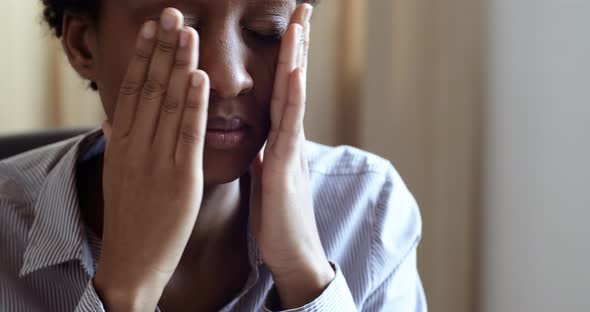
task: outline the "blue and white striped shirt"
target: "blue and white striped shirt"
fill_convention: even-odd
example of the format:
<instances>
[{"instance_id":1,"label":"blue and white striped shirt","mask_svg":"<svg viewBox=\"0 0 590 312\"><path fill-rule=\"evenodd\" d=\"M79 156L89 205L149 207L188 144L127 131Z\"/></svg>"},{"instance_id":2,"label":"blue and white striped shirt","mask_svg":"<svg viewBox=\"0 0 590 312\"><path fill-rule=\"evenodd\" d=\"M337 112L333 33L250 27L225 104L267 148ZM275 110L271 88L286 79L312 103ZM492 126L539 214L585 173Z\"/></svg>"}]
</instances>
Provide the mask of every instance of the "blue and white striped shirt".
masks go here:
<instances>
[{"instance_id":1,"label":"blue and white striped shirt","mask_svg":"<svg viewBox=\"0 0 590 312\"><path fill-rule=\"evenodd\" d=\"M324 249L337 275L320 296L305 306L288 311L357 311L426 312L426 301L416 265L416 253L421 234L421 219L417 204L391 163L376 156L351 147L329 147L310 142L306 146L310 166L310 174L317 224ZM93 285L93 278L100 249L100 239L91 233L83 222L77 197L76 178L76 164L88 157L101 157L104 145L101 128L97 128L89 133L43 147L0 161L0 311L105 311ZM221 311L264 311L270 308L267 303L273 301L274 290L270 272L260 260L254 241L248 232L251 270L247 282L240 293L224 307Z\"/></svg>"}]
</instances>

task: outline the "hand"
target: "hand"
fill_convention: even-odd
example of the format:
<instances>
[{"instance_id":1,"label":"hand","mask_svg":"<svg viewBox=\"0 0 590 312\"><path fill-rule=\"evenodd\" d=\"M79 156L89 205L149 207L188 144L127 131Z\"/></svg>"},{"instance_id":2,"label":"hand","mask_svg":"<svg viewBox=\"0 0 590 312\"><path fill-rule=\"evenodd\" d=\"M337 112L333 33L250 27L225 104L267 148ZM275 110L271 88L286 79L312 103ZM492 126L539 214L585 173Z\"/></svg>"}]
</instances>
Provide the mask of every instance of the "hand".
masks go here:
<instances>
[{"instance_id":1,"label":"hand","mask_svg":"<svg viewBox=\"0 0 590 312\"><path fill-rule=\"evenodd\" d=\"M305 138L303 125L306 97L305 87L310 25L309 20L313 7L305 3L297 8L281 46L271 109L271 130L263 155L259 154L251 166L251 211L253 223L253 232L263 260L272 273L284 310L301 306L311 301L319 295L334 277L334 272L327 259L320 240L315 220L307 160L304 151Z\"/></svg>"},{"instance_id":2,"label":"hand","mask_svg":"<svg viewBox=\"0 0 590 312\"><path fill-rule=\"evenodd\" d=\"M198 35L194 29L185 27L182 14L177 9L165 9L162 15L160 27L152 21L146 23L141 30L136 46L136 53L131 62L121 87L112 126L108 122L102 123L107 143L104 159L103 183L104 206L103 246L94 283L98 293L110 311L154 310L165 287L177 267L192 231L201 206L203 187L202 156L209 98L209 79L205 73L196 69L198 64Z\"/></svg>"}]
</instances>

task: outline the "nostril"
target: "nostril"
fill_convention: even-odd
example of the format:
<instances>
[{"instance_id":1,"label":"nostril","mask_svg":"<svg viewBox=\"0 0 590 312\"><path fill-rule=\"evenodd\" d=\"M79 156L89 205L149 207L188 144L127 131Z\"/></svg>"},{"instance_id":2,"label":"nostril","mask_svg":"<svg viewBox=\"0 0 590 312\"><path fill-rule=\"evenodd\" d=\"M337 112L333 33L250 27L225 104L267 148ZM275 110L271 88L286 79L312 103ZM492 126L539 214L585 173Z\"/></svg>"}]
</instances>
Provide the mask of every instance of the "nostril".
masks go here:
<instances>
[{"instance_id":1,"label":"nostril","mask_svg":"<svg viewBox=\"0 0 590 312\"><path fill-rule=\"evenodd\" d=\"M210 90L210 99L213 100L218 100L230 97L239 97L248 95L253 89L254 88L246 88L242 90L238 93L224 95L219 93L218 91L212 88Z\"/></svg>"},{"instance_id":2,"label":"nostril","mask_svg":"<svg viewBox=\"0 0 590 312\"><path fill-rule=\"evenodd\" d=\"M248 88L243 90L237 95L240 96L244 96L248 94L252 89L253 88Z\"/></svg>"},{"instance_id":3,"label":"nostril","mask_svg":"<svg viewBox=\"0 0 590 312\"><path fill-rule=\"evenodd\" d=\"M208 71L211 83L210 89L210 96L224 99L233 98L249 94L253 88L254 84L252 79L248 72L244 69L244 65L239 63L236 61L231 61L222 65L221 62L216 62L212 65L210 61L208 68L203 70Z\"/></svg>"}]
</instances>

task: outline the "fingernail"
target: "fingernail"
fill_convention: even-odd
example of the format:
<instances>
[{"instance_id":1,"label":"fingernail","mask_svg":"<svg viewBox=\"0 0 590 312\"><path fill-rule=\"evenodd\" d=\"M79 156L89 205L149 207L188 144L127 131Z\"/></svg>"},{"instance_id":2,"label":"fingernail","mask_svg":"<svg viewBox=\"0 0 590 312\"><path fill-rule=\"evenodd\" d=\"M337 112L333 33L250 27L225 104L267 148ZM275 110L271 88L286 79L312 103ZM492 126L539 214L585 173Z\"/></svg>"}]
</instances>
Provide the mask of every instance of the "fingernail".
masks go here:
<instances>
[{"instance_id":1,"label":"fingernail","mask_svg":"<svg viewBox=\"0 0 590 312\"><path fill-rule=\"evenodd\" d=\"M150 21L151 22L148 22L144 25L142 30L142 34L145 39L151 39L155 36L156 28L154 23Z\"/></svg>"},{"instance_id":2,"label":"fingernail","mask_svg":"<svg viewBox=\"0 0 590 312\"><path fill-rule=\"evenodd\" d=\"M304 24L310 22L313 11L313 7L311 5L307 4L305 5L304 6L304 12L303 16L304 20Z\"/></svg>"},{"instance_id":3,"label":"fingernail","mask_svg":"<svg viewBox=\"0 0 590 312\"><path fill-rule=\"evenodd\" d=\"M203 79L201 75L197 73L193 73L191 81L193 87L199 87L201 84L203 80Z\"/></svg>"},{"instance_id":4,"label":"fingernail","mask_svg":"<svg viewBox=\"0 0 590 312\"><path fill-rule=\"evenodd\" d=\"M176 16L175 16L171 13L167 11L166 11L162 14L161 21L161 25L163 29L168 30L172 30L175 25L176 21Z\"/></svg>"},{"instance_id":5,"label":"fingernail","mask_svg":"<svg viewBox=\"0 0 590 312\"><path fill-rule=\"evenodd\" d=\"M186 47L188 44L189 38L189 34L186 30L182 30L180 34L180 44L179 42L180 47Z\"/></svg>"}]
</instances>

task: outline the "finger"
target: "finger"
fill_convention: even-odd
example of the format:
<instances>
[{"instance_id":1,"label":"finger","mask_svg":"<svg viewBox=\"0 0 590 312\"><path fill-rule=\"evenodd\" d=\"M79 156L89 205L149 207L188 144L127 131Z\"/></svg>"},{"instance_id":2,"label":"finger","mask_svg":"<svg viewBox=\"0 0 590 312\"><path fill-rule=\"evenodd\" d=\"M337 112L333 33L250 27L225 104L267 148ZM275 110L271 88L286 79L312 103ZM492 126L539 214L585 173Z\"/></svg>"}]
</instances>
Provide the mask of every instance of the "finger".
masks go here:
<instances>
[{"instance_id":1,"label":"finger","mask_svg":"<svg viewBox=\"0 0 590 312\"><path fill-rule=\"evenodd\" d=\"M300 45L302 36L301 35L304 25L310 20L313 7L308 4L301 4L296 9L291 18L289 27L281 44L273 91L273 96L271 102L271 130L276 131L280 122L287 94L288 77L301 61Z\"/></svg>"},{"instance_id":2,"label":"finger","mask_svg":"<svg viewBox=\"0 0 590 312\"><path fill-rule=\"evenodd\" d=\"M180 27L184 24L182 13L176 9L168 8L163 11L160 20L160 27L158 28L157 41L145 83L144 83L137 111L138 116L136 122L133 127L133 137L145 147L151 146L156 129L161 104L167 88L176 53Z\"/></svg>"},{"instance_id":3,"label":"finger","mask_svg":"<svg viewBox=\"0 0 590 312\"><path fill-rule=\"evenodd\" d=\"M299 67L290 75L289 90L289 95L287 103L285 107L281 122L279 131L273 147L274 154L284 158L290 158L298 152L301 141L301 135L303 131L303 123L305 111L305 90L303 74L303 70Z\"/></svg>"},{"instance_id":4,"label":"finger","mask_svg":"<svg viewBox=\"0 0 590 312\"><path fill-rule=\"evenodd\" d=\"M302 63L300 67L302 67L304 71L304 78L307 78L308 60L309 56L310 38L311 25L310 22L307 22L304 27L303 32L303 44Z\"/></svg>"},{"instance_id":5,"label":"finger","mask_svg":"<svg viewBox=\"0 0 590 312\"><path fill-rule=\"evenodd\" d=\"M197 68L199 47L198 34L192 27L186 27L180 31L179 45L167 92L162 105L158 125L158 129L155 134L154 145L157 146L157 150L162 152L165 157L174 158L177 139L186 99L188 87L190 83L189 79L191 72Z\"/></svg>"},{"instance_id":6,"label":"finger","mask_svg":"<svg viewBox=\"0 0 590 312\"><path fill-rule=\"evenodd\" d=\"M301 25L297 24L290 24L286 34L281 44L273 91L273 96L271 102L271 131L277 131L281 120L285 104L287 97L289 76L296 67L297 65L297 48L302 29Z\"/></svg>"},{"instance_id":7,"label":"finger","mask_svg":"<svg viewBox=\"0 0 590 312\"><path fill-rule=\"evenodd\" d=\"M201 70L197 70L191 74L191 82L186 101L178 138L175 157L177 166L191 170L202 170L203 152L205 140L208 106L209 102L210 84L208 75Z\"/></svg>"},{"instance_id":8,"label":"finger","mask_svg":"<svg viewBox=\"0 0 590 312\"><path fill-rule=\"evenodd\" d=\"M298 58L297 66L306 69L307 63L307 57L309 45L310 35L310 23L311 17L313 13L313 7L308 4L302 4L301 7L302 15L301 19L300 24L303 28L303 34L300 39L300 44Z\"/></svg>"},{"instance_id":9,"label":"finger","mask_svg":"<svg viewBox=\"0 0 590 312\"><path fill-rule=\"evenodd\" d=\"M295 23L299 24L303 27L305 23L309 21L313 10L313 6L308 3L304 3L299 5L298 5L295 11L291 17L290 23Z\"/></svg>"},{"instance_id":10,"label":"finger","mask_svg":"<svg viewBox=\"0 0 590 312\"><path fill-rule=\"evenodd\" d=\"M148 21L143 26L138 36L134 54L129 65L125 76L121 85L115 109L112 128L114 138L122 138L128 136L133 125L139 94L144 83L155 43L155 36L157 28L156 22Z\"/></svg>"}]
</instances>

